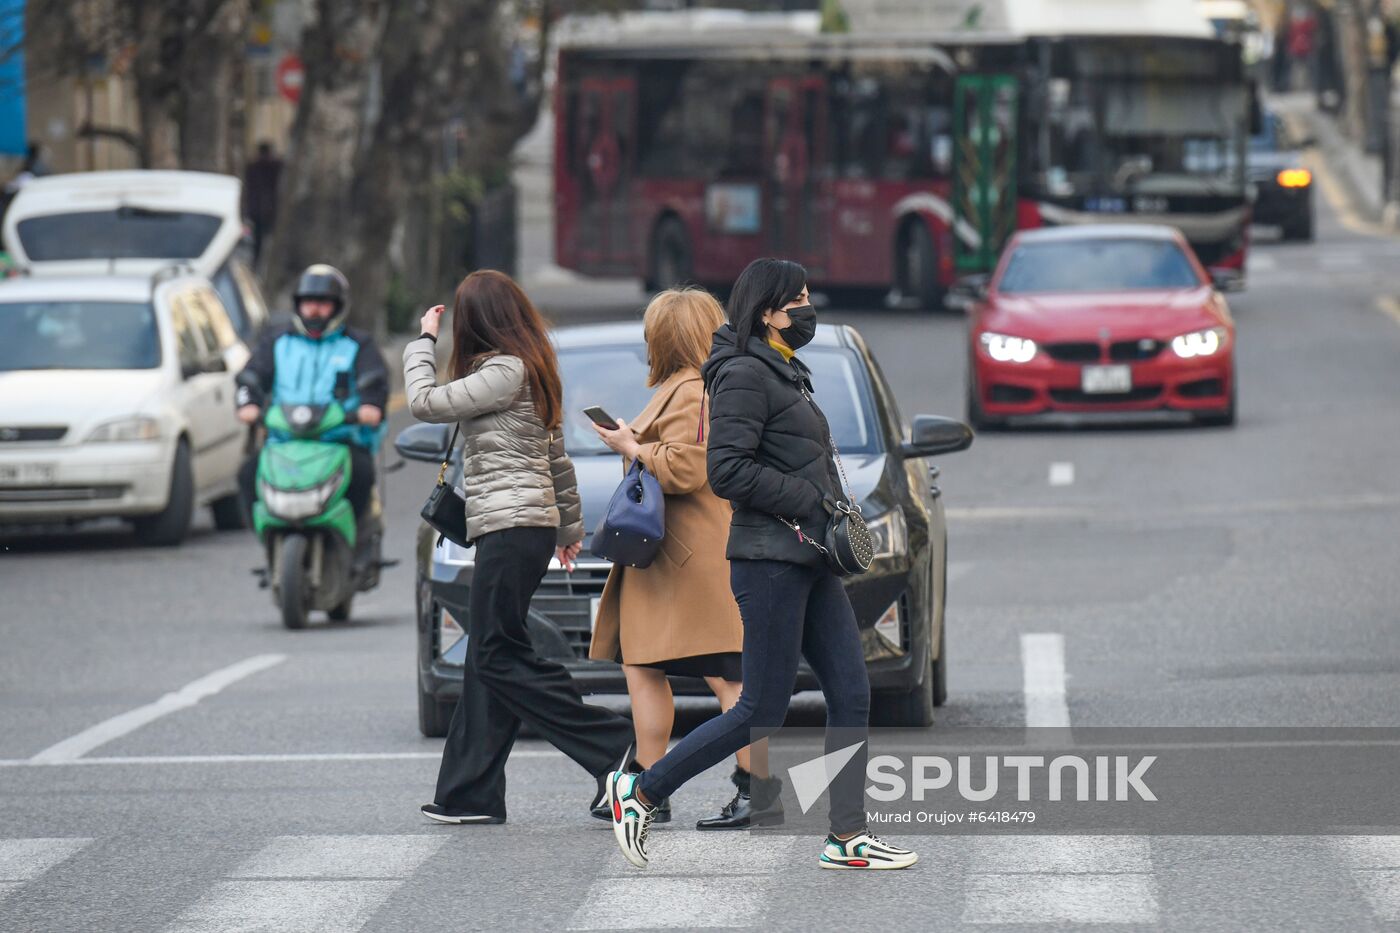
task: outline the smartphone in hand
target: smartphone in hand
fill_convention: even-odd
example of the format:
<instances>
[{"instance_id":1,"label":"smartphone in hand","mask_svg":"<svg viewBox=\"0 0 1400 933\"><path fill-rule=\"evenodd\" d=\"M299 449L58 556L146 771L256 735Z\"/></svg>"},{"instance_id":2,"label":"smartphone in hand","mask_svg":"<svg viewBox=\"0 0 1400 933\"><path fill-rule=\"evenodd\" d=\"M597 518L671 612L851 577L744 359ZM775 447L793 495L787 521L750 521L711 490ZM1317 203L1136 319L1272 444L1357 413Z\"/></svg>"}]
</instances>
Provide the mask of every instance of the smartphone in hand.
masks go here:
<instances>
[{"instance_id":1,"label":"smartphone in hand","mask_svg":"<svg viewBox=\"0 0 1400 933\"><path fill-rule=\"evenodd\" d=\"M617 430L619 426L617 422L602 408L598 406L591 406L582 411L591 421L599 426L608 430Z\"/></svg>"}]
</instances>

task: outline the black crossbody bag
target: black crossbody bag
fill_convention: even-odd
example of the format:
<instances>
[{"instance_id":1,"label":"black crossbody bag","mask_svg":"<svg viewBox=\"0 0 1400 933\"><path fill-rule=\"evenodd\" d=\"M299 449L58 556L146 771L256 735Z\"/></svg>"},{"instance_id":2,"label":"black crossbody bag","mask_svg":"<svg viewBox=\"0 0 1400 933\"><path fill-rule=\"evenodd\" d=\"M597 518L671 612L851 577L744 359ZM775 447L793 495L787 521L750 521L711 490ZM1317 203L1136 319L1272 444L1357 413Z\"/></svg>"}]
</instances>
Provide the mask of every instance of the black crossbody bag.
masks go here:
<instances>
[{"instance_id":1,"label":"black crossbody bag","mask_svg":"<svg viewBox=\"0 0 1400 933\"><path fill-rule=\"evenodd\" d=\"M815 547L824 557L829 568L838 576L845 577L867 572L873 560L873 543L866 523L852 491L834 437L829 434L828 440L843 483L846 500L823 503L830 513L822 544L803 533L798 525L780 517L781 521L798 533L799 538ZM815 403L804 386L798 385L802 395L815 408Z\"/></svg>"},{"instance_id":2,"label":"black crossbody bag","mask_svg":"<svg viewBox=\"0 0 1400 933\"><path fill-rule=\"evenodd\" d=\"M442 464L436 484L420 512L422 519L442 537L462 547L470 546L467 535L466 506L465 500L455 487L445 481L452 450L455 445L460 425L454 428L447 450L447 457Z\"/></svg>"}]
</instances>

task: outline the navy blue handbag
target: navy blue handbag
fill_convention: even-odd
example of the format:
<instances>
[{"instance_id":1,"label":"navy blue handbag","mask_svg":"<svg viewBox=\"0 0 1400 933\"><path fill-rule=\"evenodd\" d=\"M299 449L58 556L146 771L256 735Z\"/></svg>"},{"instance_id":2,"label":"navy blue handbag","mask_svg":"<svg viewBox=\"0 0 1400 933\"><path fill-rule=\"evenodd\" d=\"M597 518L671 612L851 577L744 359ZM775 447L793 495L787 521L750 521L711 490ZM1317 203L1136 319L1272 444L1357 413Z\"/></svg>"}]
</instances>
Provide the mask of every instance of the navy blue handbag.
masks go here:
<instances>
[{"instance_id":1,"label":"navy blue handbag","mask_svg":"<svg viewBox=\"0 0 1400 933\"><path fill-rule=\"evenodd\" d=\"M645 569L652 563L660 547L665 530L664 513L664 497L658 480L644 469L639 461L635 461L614 493L605 514L594 533L590 548L592 553L622 565Z\"/></svg>"}]
</instances>

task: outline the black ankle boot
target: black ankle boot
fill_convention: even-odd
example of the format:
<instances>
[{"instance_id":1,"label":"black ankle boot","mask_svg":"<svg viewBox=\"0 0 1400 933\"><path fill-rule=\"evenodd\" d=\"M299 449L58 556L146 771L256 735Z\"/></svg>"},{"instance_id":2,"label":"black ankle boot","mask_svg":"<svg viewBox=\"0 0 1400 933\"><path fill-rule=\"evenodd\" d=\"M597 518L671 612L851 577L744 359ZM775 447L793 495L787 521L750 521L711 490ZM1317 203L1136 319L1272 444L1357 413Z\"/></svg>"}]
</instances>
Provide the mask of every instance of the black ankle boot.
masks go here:
<instances>
[{"instance_id":1,"label":"black ankle boot","mask_svg":"<svg viewBox=\"0 0 1400 933\"><path fill-rule=\"evenodd\" d=\"M737 766L732 776L737 792L734 798L724 806L717 817L699 820L696 825L697 830L719 830L742 829L752 826L777 825L783 823L784 815L780 794L782 786L781 780L775 777L763 778L755 777Z\"/></svg>"}]
</instances>

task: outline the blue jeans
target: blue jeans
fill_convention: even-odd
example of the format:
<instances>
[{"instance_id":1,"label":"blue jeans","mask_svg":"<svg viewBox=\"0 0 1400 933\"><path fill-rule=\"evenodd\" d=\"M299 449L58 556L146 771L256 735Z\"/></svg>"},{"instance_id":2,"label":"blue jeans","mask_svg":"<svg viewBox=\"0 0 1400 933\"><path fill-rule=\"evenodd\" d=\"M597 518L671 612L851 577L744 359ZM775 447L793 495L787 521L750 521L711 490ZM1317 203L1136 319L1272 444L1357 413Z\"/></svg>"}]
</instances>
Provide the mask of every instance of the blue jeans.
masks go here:
<instances>
[{"instance_id":1,"label":"blue jeans","mask_svg":"<svg viewBox=\"0 0 1400 933\"><path fill-rule=\"evenodd\" d=\"M729 711L699 726L639 777L639 789L653 802L670 795L687 781L759 738L775 732L784 722L795 682L800 655L806 659L819 681L827 706L826 752L830 753L867 740L870 690L856 619L840 579L824 567L810 567L782 561L738 560L731 561L731 584L744 624L742 664L743 686L739 701ZM868 746L864 744L831 785L831 829L838 834L865 828L864 789Z\"/></svg>"}]
</instances>

